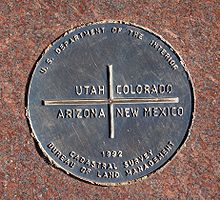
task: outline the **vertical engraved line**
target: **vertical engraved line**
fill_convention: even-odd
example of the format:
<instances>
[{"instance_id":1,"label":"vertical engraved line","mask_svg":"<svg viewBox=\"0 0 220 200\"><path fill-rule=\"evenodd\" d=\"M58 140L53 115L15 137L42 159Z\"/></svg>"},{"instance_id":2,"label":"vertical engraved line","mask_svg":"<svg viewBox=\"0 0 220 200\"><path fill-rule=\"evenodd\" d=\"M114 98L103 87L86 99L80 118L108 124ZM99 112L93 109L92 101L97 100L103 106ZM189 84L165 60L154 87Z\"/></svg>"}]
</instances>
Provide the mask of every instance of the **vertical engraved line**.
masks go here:
<instances>
[{"instance_id":1,"label":"vertical engraved line","mask_svg":"<svg viewBox=\"0 0 220 200\"><path fill-rule=\"evenodd\" d=\"M109 79L109 97L111 101L113 98L113 74L112 65L108 65L108 69Z\"/></svg>"},{"instance_id":2,"label":"vertical engraved line","mask_svg":"<svg viewBox=\"0 0 220 200\"><path fill-rule=\"evenodd\" d=\"M108 82L109 92L109 109L110 125L110 138L113 139L115 135L114 134L114 111L113 107L114 108L112 103L113 97L113 74L112 65L108 65L108 80L109 84Z\"/></svg>"},{"instance_id":3,"label":"vertical engraved line","mask_svg":"<svg viewBox=\"0 0 220 200\"><path fill-rule=\"evenodd\" d=\"M115 136L114 131L114 115L113 104L110 103L109 107L110 105L110 137L112 140Z\"/></svg>"}]
</instances>

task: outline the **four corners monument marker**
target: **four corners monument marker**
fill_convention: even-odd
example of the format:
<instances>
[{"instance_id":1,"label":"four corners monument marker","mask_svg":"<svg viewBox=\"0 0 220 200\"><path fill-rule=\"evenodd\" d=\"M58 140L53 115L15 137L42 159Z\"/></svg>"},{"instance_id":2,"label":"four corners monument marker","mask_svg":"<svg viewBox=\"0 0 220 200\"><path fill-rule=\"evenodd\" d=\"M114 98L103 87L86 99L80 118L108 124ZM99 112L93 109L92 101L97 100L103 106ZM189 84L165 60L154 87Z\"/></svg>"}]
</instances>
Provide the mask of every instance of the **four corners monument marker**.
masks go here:
<instances>
[{"instance_id":1,"label":"four corners monument marker","mask_svg":"<svg viewBox=\"0 0 220 200\"><path fill-rule=\"evenodd\" d=\"M178 54L161 37L142 27L130 24L114 22L102 22L71 30L54 42L41 57L36 66L30 82L28 94L28 118L35 137L44 153L56 166L73 175L89 182L104 185L116 185L142 178L160 168L174 156L187 137L192 118L193 108L193 92L189 76Z\"/></svg>"}]
</instances>

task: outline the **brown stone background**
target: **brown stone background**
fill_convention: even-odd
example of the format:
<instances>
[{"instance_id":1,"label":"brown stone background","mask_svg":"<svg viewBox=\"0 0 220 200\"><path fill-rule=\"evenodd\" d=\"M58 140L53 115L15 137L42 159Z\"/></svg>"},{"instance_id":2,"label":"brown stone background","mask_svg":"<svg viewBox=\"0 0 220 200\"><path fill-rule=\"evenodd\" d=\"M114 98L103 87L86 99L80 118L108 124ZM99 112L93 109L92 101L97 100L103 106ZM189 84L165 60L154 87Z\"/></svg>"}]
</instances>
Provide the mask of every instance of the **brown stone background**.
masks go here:
<instances>
[{"instance_id":1,"label":"brown stone background","mask_svg":"<svg viewBox=\"0 0 220 200\"><path fill-rule=\"evenodd\" d=\"M219 112L219 79L220 75L219 56L219 34L220 2L216 0L179 0L175 1L167 0L132 1L102 0L87 1L55 0L0 0L0 7L0 144L0 199L7 199L107 199L208 199L220 199L219 129L220 125ZM196 97L196 109L194 122L189 139L173 160L160 171L153 174L145 180L131 185L116 187L102 187L89 184L73 178L48 164L37 151L25 116L25 95L27 83L35 62L43 50L53 41L68 29L86 23L109 19L126 21L135 23L151 29L165 38L180 54L183 58L191 75L194 85Z\"/></svg>"}]
</instances>

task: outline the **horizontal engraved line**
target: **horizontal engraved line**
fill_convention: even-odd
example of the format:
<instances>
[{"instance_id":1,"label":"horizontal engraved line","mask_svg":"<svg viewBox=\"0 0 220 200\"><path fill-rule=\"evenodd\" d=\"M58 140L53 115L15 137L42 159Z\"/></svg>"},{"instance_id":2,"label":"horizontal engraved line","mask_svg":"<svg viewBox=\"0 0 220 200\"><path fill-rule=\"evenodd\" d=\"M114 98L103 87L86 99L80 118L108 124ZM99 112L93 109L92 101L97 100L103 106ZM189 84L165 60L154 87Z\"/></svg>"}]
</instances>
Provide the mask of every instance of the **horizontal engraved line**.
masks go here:
<instances>
[{"instance_id":1,"label":"horizontal engraved line","mask_svg":"<svg viewBox=\"0 0 220 200\"><path fill-rule=\"evenodd\" d=\"M67 100L43 100L43 105L47 106L48 105L91 105L104 104L108 104L109 102L108 100L102 99L81 99L77 100L69 99Z\"/></svg>"},{"instance_id":2,"label":"horizontal engraved line","mask_svg":"<svg viewBox=\"0 0 220 200\"><path fill-rule=\"evenodd\" d=\"M42 100L43 104L43 105L47 106L52 105L90 105L109 104L133 104L144 103L142 104L149 103L177 103L179 102L179 98L177 97L173 97L175 98L123 98L125 99L117 98L109 100L101 99L83 99L75 100L71 99L59 100Z\"/></svg>"},{"instance_id":3,"label":"horizontal engraved line","mask_svg":"<svg viewBox=\"0 0 220 200\"><path fill-rule=\"evenodd\" d=\"M113 99L112 102L116 104L124 104L128 103L132 104L143 103L177 103L179 102L179 98L177 97L173 97L175 98L131 98L119 99L121 98L117 99Z\"/></svg>"}]
</instances>

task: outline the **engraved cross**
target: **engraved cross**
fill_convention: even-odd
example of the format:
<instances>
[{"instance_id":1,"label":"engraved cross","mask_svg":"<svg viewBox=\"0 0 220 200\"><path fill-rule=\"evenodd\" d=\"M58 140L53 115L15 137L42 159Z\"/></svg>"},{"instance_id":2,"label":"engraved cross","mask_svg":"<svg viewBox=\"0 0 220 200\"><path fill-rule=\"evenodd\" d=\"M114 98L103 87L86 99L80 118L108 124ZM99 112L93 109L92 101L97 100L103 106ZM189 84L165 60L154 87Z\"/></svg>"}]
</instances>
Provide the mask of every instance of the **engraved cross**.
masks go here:
<instances>
[{"instance_id":1,"label":"engraved cross","mask_svg":"<svg viewBox=\"0 0 220 200\"><path fill-rule=\"evenodd\" d=\"M140 103L144 104L153 103L176 103L180 102L178 97L174 97L154 98L114 98L113 79L113 66L108 64L107 68L108 86L108 99L72 99L52 100L43 100L42 99L43 105L47 106L54 105L93 105L108 104L109 124L109 132L110 132L109 136L111 139L115 138L114 121L114 104L136 104Z\"/></svg>"}]
</instances>

